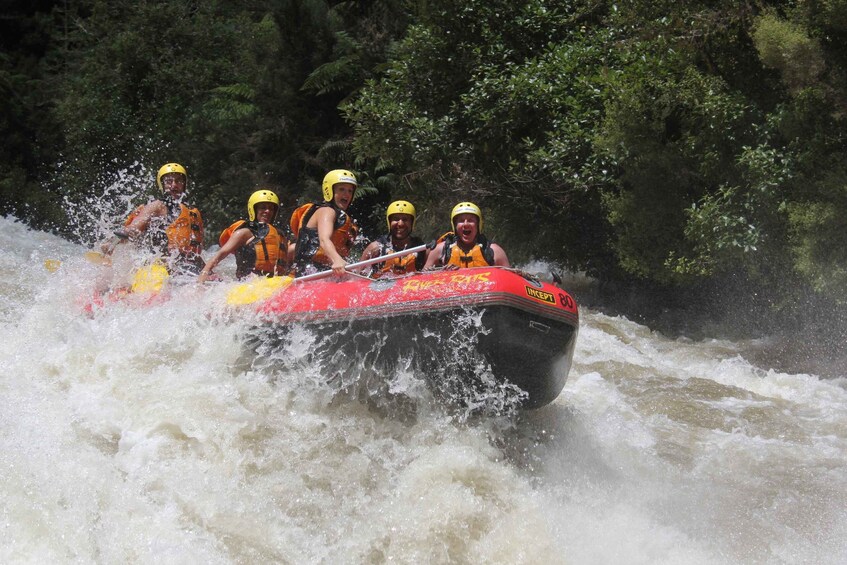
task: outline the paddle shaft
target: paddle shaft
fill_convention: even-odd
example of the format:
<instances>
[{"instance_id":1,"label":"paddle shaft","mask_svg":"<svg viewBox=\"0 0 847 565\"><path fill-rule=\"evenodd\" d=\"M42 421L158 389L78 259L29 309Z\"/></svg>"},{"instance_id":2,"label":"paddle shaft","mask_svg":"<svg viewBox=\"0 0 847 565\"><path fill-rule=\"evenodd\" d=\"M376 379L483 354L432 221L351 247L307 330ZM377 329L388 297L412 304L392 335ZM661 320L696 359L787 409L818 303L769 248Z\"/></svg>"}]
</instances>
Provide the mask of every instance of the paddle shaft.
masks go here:
<instances>
[{"instance_id":1,"label":"paddle shaft","mask_svg":"<svg viewBox=\"0 0 847 565\"><path fill-rule=\"evenodd\" d=\"M347 265L344 270L349 270L368 266L386 261L395 258L422 251L427 248L426 243L418 246L399 251ZM329 270L295 278L293 282L301 282L329 277L333 275L333 271Z\"/></svg>"}]
</instances>

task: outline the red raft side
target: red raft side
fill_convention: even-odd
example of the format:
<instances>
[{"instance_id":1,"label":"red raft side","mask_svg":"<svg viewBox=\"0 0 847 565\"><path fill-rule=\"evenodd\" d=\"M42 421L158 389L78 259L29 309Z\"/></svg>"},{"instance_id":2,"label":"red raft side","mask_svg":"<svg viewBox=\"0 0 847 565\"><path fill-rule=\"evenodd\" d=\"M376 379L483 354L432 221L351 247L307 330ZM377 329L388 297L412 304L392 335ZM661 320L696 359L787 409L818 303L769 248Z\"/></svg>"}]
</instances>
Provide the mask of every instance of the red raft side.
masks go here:
<instances>
[{"instance_id":1,"label":"red raft side","mask_svg":"<svg viewBox=\"0 0 847 565\"><path fill-rule=\"evenodd\" d=\"M113 305L120 304L126 305L137 308L144 308L164 303L170 298L169 294L164 292L133 294L129 288L123 288L103 293L97 292L93 292L89 295L80 296L76 301L77 305L83 313L89 317L93 317L97 312L108 308Z\"/></svg>"},{"instance_id":2,"label":"red raft side","mask_svg":"<svg viewBox=\"0 0 847 565\"><path fill-rule=\"evenodd\" d=\"M567 292L556 286L523 276L515 270L497 267L486 267L451 271L427 271L399 278L374 280L358 277L343 280L323 279L294 284L260 304L259 311L264 318L278 323L312 321L339 321L354 318L363 319L434 312L472 306L500 305L508 306L578 326L578 309L575 301Z\"/></svg>"},{"instance_id":3,"label":"red raft side","mask_svg":"<svg viewBox=\"0 0 847 565\"><path fill-rule=\"evenodd\" d=\"M485 358L498 382L514 385L526 393L522 403L525 408L537 408L553 401L564 387L573 357L579 322L577 304L565 290L510 269L487 267L452 271L428 271L388 280L374 280L358 277L341 280L323 279L296 283L257 305L260 321L271 327L283 328L292 323L304 323L320 332L329 332L342 337L334 341L334 347L345 347L344 336L356 336L346 358L355 358L361 350L355 348L369 336L380 335L380 355L384 358L414 350L416 362L422 363L422 374L436 374L451 363L451 358L438 358L453 351L444 340L453 333L459 312L478 311L483 329L478 335L474 355ZM433 382L435 388L444 386L444 382Z\"/></svg>"}]
</instances>

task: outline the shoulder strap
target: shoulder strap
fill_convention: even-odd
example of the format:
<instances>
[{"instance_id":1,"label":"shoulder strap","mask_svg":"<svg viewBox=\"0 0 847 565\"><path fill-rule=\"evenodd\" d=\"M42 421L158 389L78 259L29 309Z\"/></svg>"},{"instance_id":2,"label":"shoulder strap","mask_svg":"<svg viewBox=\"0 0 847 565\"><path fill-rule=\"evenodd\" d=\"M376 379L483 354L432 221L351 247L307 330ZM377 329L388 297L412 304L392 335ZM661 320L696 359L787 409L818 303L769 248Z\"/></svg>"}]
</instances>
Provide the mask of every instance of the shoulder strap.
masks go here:
<instances>
[{"instance_id":1,"label":"shoulder strap","mask_svg":"<svg viewBox=\"0 0 847 565\"><path fill-rule=\"evenodd\" d=\"M375 240L380 246L380 255L384 255L386 250L390 248L391 244L390 235L384 234L380 236Z\"/></svg>"},{"instance_id":2,"label":"shoulder strap","mask_svg":"<svg viewBox=\"0 0 847 565\"><path fill-rule=\"evenodd\" d=\"M270 225L265 223L260 223L256 221L248 222L247 225L254 237L258 240L264 240L270 232Z\"/></svg>"},{"instance_id":3,"label":"shoulder strap","mask_svg":"<svg viewBox=\"0 0 847 565\"><path fill-rule=\"evenodd\" d=\"M427 257L427 250L424 250L417 253L415 260L416 270L419 271L423 270ZM418 236L413 236L410 238L409 247L416 247L424 243Z\"/></svg>"},{"instance_id":4,"label":"shoulder strap","mask_svg":"<svg viewBox=\"0 0 847 565\"><path fill-rule=\"evenodd\" d=\"M456 240L454 232L446 232L445 234L438 238L438 242L444 244L442 250L442 255L441 260L443 265L447 265L449 263L452 252L452 247Z\"/></svg>"},{"instance_id":5,"label":"shoulder strap","mask_svg":"<svg viewBox=\"0 0 847 565\"><path fill-rule=\"evenodd\" d=\"M495 265L494 254L493 248L492 250L490 241L482 234L478 234L478 243L481 247L481 250L483 257L489 265Z\"/></svg>"}]
</instances>

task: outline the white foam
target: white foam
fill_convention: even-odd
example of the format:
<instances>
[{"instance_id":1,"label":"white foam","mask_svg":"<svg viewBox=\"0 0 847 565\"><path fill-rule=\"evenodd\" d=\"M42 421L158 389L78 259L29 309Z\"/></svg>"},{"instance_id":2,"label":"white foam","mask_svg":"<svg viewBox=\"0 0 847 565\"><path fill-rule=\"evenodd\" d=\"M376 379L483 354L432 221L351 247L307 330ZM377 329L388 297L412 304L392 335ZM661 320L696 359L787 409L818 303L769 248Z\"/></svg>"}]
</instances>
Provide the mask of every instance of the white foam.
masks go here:
<instances>
[{"instance_id":1,"label":"white foam","mask_svg":"<svg viewBox=\"0 0 847 565\"><path fill-rule=\"evenodd\" d=\"M554 405L513 419L461 418L429 402L410 363L387 376L390 391L419 401L411 411L389 411L341 394L309 357L317 336L300 328L281 347L267 347L261 363L245 354L243 344L250 320L220 316L226 286L178 290L170 302L143 308L117 303L86 317L75 301L89 289L95 268L81 259L83 248L0 219L0 468L3 536L0 558L3 562L246 562L669 563L841 563L847 555L847 474L847 398L843 381L761 370L744 359L740 345L725 341L670 340L624 318L584 310L571 379ZM41 257L62 259L61 269L48 275Z\"/></svg>"}]
</instances>

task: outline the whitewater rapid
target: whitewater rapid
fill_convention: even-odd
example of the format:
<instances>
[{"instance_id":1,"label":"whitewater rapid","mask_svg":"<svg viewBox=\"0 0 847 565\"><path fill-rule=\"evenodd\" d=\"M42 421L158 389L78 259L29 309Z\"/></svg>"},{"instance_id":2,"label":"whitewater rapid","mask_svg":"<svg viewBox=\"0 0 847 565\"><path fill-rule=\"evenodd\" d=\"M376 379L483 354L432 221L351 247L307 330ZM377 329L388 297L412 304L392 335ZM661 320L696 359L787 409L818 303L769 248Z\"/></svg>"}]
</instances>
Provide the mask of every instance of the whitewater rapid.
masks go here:
<instances>
[{"instance_id":1,"label":"whitewater rapid","mask_svg":"<svg viewBox=\"0 0 847 565\"><path fill-rule=\"evenodd\" d=\"M311 338L306 334L259 360L246 353L242 342L250 321L218 317L224 290L184 288L170 301L141 309L119 303L86 316L79 307L97 274L79 246L0 217L0 497L3 563L376 563L611 564L846 563L847 554L847 380L770 371L744 360L749 344L715 340L672 340L626 319L583 308L574 364L566 387L555 403L535 412L465 418L430 401L418 376L401 367L386 379L412 399L412 408L390 410L340 394L306 358ZM55 273L44 269L47 258L62 261Z\"/></svg>"}]
</instances>

